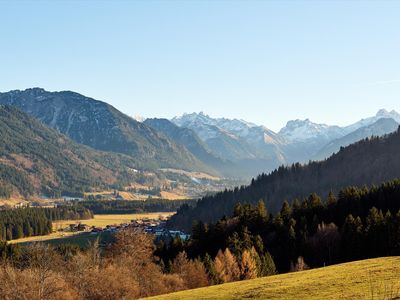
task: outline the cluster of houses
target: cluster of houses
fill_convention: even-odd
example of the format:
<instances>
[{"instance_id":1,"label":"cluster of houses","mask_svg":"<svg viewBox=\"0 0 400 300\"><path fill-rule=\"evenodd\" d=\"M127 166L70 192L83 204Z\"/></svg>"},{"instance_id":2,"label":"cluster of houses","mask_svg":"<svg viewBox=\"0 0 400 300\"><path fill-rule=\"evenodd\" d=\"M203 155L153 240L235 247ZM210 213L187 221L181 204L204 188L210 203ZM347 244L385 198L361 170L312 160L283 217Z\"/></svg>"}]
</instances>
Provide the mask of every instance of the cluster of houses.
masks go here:
<instances>
[{"instance_id":1,"label":"cluster of houses","mask_svg":"<svg viewBox=\"0 0 400 300\"><path fill-rule=\"evenodd\" d=\"M181 240L185 241L189 239L190 235L182 231L175 230L171 230L166 228L166 221L152 222L148 222L141 220L135 222L134 226L143 229L144 231L145 232L149 234L153 234L157 239L162 240L170 241L178 236Z\"/></svg>"},{"instance_id":2,"label":"cluster of houses","mask_svg":"<svg viewBox=\"0 0 400 300\"><path fill-rule=\"evenodd\" d=\"M129 223L125 223L112 225L108 225L105 227L88 226L88 225L79 223L73 224L69 224L68 228L60 229L60 231L79 232L89 232L92 234L97 234L105 232L115 233L121 230L129 228L139 229L148 234L153 234L157 239L169 241L177 237L184 241L188 240L190 237L190 235L182 231L174 230L170 230L166 228L166 220L158 219L144 219L142 220L133 220Z\"/></svg>"}]
</instances>

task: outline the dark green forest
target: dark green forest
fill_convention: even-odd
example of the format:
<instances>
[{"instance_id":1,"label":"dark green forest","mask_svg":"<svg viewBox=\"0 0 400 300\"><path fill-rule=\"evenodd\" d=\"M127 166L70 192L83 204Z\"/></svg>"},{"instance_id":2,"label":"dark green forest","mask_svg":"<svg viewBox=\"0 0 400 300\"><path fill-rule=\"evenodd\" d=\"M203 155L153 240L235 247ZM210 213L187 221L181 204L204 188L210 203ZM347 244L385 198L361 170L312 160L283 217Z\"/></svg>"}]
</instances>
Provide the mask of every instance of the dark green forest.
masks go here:
<instances>
[{"instance_id":1,"label":"dark green forest","mask_svg":"<svg viewBox=\"0 0 400 300\"><path fill-rule=\"evenodd\" d=\"M52 221L61 220L88 219L93 218L93 213L89 210L81 206L65 206L67 207L47 208L23 208L4 210L0 211L0 240L9 240L32 236L46 235L52 232Z\"/></svg>"},{"instance_id":2,"label":"dark green forest","mask_svg":"<svg viewBox=\"0 0 400 300\"><path fill-rule=\"evenodd\" d=\"M225 217L213 223L196 222L193 226L191 239L187 242L176 240L169 245L161 243L157 253L167 265L180 251L186 251L191 258L211 256L215 257L220 249L229 248L232 253L239 254L254 247L261 258L267 254L271 254L278 272L286 272L298 268L298 261L303 262L311 268L356 260L393 255L400 255L400 179L377 186L357 188L352 186L340 190L336 195L330 192L324 200L317 193L312 193L301 201L296 200L291 205L285 201L278 212L274 216L267 211L263 201L259 201L256 205L246 204L236 204L230 217Z\"/></svg>"},{"instance_id":3,"label":"dark green forest","mask_svg":"<svg viewBox=\"0 0 400 300\"><path fill-rule=\"evenodd\" d=\"M226 190L215 195L202 198L193 208L182 207L169 223L171 227L190 229L193 221L214 222L223 217L231 215L236 203L247 203L256 204L258 200L262 199L269 210L274 213L278 212L282 204L286 200L291 204L296 198L301 199L315 191L323 197L327 197L329 191L337 192L342 188L351 185L358 186L378 184L400 177L400 130L384 137L374 137L366 139L341 149L338 153L321 162L313 162L303 165L298 163L293 165L280 167L269 174L262 174L253 180L249 186L238 187L232 190Z\"/></svg>"}]
</instances>

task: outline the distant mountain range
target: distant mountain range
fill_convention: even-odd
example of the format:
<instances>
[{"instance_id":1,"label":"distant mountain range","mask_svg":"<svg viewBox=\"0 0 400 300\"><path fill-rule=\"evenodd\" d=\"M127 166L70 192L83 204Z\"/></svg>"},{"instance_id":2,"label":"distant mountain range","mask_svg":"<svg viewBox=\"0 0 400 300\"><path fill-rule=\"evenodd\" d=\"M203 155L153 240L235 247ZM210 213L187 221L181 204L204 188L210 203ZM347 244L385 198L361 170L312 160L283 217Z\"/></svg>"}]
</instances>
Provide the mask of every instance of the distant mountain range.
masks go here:
<instances>
[{"instance_id":1,"label":"distant mountain range","mask_svg":"<svg viewBox=\"0 0 400 300\"><path fill-rule=\"evenodd\" d=\"M38 119L48 126L67 136L78 143L86 145L98 150L126 154L132 158L137 169L152 169L169 168L205 172L210 174L247 180L263 172L269 172L281 165L326 158L343 147L373 135L381 136L394 131L400 122L400 115L395 111L380 110L375 116L369 117L345 127L333 126L314 123L308 119L288 121L285 127L276 133L267 128L244 120L220 118L213 118L203 113L184 114L171 120L159 119L135 120L106 103L70 91L56 92L49 92L39 88L0 93L0 104L15 106Z\"/></svg>"},{"instance_id":2,"label":"distant mountain range","mask_svg":"<svg viewBox=\"0 0 400 300\"><path fill-rule=\"evenodd\" d=\"M313 123L309 119L288 121L285 127L276 133L263 126L259 126L243 120L219 118L212 118L202 113L185 114L179 117L175 117L171 121L178 126L191 129L216 157L230 161L246 174L255 174L273 170L280 165L324 159L337 152L342 147L371 136L381 136L395 131L400 124L400 114L394 111L380 110L375 116L364 119L345 127L333 126Z\"/></svg>"}]
</instances>

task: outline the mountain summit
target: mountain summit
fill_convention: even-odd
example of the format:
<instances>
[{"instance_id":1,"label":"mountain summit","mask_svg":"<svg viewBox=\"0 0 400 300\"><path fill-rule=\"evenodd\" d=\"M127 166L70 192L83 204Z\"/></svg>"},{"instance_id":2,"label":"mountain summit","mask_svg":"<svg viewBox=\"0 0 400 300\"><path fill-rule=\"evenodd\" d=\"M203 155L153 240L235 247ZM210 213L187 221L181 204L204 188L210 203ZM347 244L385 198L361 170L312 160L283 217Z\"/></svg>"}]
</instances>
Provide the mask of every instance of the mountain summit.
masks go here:
<instances>
[{"instance_id":1,"label":"mountain summit","mask_svg":"<svg viewBox=\"0 0 400 300\"><path fill-rule=\"evenodd\" d=\"M298 120L288 121L285 127L280 130L279 134L289 142L305 141L311 139L319 138L321 139L328 140L339 137L343 135L343 130L338 126L331 126L324 124L319 124L311 122L309 119L302 120L296 119Z\"/></svg>"}]
</instances>

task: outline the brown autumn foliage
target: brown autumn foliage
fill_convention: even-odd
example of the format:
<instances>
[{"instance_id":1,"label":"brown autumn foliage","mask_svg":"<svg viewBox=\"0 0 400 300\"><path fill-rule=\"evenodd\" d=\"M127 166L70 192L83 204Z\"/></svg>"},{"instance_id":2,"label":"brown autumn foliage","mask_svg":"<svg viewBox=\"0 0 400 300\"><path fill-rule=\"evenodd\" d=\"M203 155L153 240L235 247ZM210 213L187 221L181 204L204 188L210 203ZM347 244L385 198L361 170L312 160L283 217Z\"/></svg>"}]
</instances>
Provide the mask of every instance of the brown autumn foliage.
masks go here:
<instances>
[{"instance_id":1,"label":"brown autumn foliage","mask_svg":"<svg viewBox=\"0 0 400 300\"><path fill-rule=\"evenodd\" d=\"M171 267L171 272L178 275L183 279L186 286L190 289L201 287L208 286L209 284L208 276L205 268L202 262L198 259L194 260L189 260L185 252L180 252L175 259Z\"/></svg>"},{"instance_id":2,"label":"brown autumn foliage","mask_svg":"<svg viewBox=\"0 0 400 300\"><path fill-rule=\"evenodd\" d=\"M44 299L49 300L62 300L79 299L76 294L75 290L64 279L61 275L50 270L46 275L46 279L42 281L43 277L37 277L40 271L32 268L21 270L8 265L4 265L0 273L0 289L1 299L8 300L18 300L23 299L36 300L40 300Z\"/></svg>"},{"instance_id":3,"label":"brown autumn foliage","mask_svg":"<svg viewBox=\"0 0 400 300\"><path fill-rule=\"evenodd\" d=\"M223 253L220 249L217 255L214 262L217 275L221 282L223 282L223 283L236 281L240 279L240 270L237 261L235 257L230 251L227 247Z\"/></svg>"},{"instance_id":4,"label":"brown autumn foliage","mask_svg":"<svg viewBox=\"0 0 400 300\"><path fill-rule=\"evenodd\" d=\"M179 274L164 274L153 256L154 245L151 236L138 231L130 230L125 230L116 234L115 243L107 249L102 251L96 242L87 251L81 252L67 259L63 257L49 246L39 243L25 248L21 261L13 265L7 262L2 263L0 273L0 298L6 300L59 300L81 299L94 300L133 299L177 291L193 287L193 283L182 277L186 274L192 277L197 286L203 286L208 284L202 275L205 271L203 266L196 261L187 261L186 271Z\"/></svg>"},{"instance_id":5,"label":"brown autumn foliage","mask_svg":"<svg viewBox=\"0 0 400 300\"><path fill-rule=\"evenodd\" d=\"M241 275L241 279L245 279L244 280L257 278L257 265L255 259L254 259L252 254L249 250L245 250L242 254L240 266Z\"/></svg>"},{"instance_id":6,"label":"brown autumn foliage","mask_svg":"<svg viewBox=\"0 0 400 300\"><path fill-rule=\"evenodd\" d=\"M33 300L50 299L76 299L75 289L71 288L70 283L65 280L59 271L62 263L60 256L49 246L37 244L34 244L26 248L24 255L23 264L20 268L15 268L8 264L3 264L3 271L0 276L1 287L0 288L2 299L28 299Z\"/></svg>"},{"instance_id":7,"label":"brown autumn foliage","mask_svg":"<svg viewBox=\"0 0 400 300\"><path fill-rule=\"evenodd\" d=\"M223 251L219 251L214 261L210 258L207 262L203 263L200 259L189 259L185 252L180 252L170 266L170 273L163 273L162 269L158 263L158 258L154 256L154 244L151 236L132 229L127 229L115 234L115 242L105 249L99 247L98 242L93 243L86 251L79 251L73 255L63 256L48 245L40 243L33 244L23 249L21 259L17 261L6 261L0 262L0 300L97 300L134 299L201 287L210 285L210 280L215 283L220 283L236 281L242 279L251 279L257 277L257 256L254 249L245 250L239 258L240 263L228 248ZM205 263L208 267L209 274L206 269Z\"/></svg>"}]
</instances>

